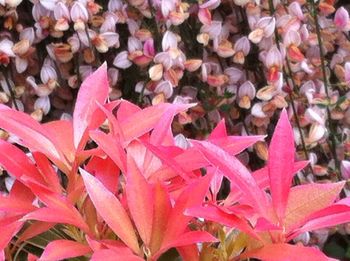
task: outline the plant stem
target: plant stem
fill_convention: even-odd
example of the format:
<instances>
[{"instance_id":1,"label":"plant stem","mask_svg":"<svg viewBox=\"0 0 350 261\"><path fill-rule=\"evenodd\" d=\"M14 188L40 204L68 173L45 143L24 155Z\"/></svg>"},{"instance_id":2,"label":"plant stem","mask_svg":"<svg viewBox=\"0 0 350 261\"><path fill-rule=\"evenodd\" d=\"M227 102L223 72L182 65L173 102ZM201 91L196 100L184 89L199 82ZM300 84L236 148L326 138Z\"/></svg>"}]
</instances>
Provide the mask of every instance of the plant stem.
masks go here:
<instances>
[{"instance_id":1,"label":"plant stem","mask_svg":"<svg viewBox=\"0 0 350 261\"><path fill-rule=\"evenodd\" d=\"M308 150L307 150L305 141L301 127L299 119L295 105L293 95L289 92L289 97L291 101L291 105L293 112L294 117L296 122L301 141L304 154L307 160L309 159L309 155ZM293 91L297 90L296 85L296 84L292 75L292 71L291 69L290 62L287 56L285 58L288 71L288 74L284 67L283 70L283 74L285 77L290 79L292 84L292 91ZM275 36L275 41L278 49L281 50L281 48L279 42L279 36L277 31L275 28L274 32ZM269 0L270 15L273 15L275 11L272 0ZM308 166L310 173L314 174L313 170L310 164Z\"/></svg>"},{"instance_id":2,"label":"plant stem","mask_svg":"<svg viewBox=\"0 0 350 261\"><path fill-rule=\"evenodd\" d=\"M308 0L311 6L311 14L314 20L316 33L318 41L321 64L322 73L323 81L325 87L325 91L328 101L330 100L329 98L328 81L326 69L326 65L325 60L322 41L320 25L319 26L316 6L313 0ZM335 163L335 166L337 174L339 180L341 179L340 172L340 163L337 157L336 148L337 144L335 136L336 132L336 130L333 125L332 122L331 117L331 113L328 105L326 108L328 120L329 136L331 143L331 149Z\"/></svg>"}]
</instances>

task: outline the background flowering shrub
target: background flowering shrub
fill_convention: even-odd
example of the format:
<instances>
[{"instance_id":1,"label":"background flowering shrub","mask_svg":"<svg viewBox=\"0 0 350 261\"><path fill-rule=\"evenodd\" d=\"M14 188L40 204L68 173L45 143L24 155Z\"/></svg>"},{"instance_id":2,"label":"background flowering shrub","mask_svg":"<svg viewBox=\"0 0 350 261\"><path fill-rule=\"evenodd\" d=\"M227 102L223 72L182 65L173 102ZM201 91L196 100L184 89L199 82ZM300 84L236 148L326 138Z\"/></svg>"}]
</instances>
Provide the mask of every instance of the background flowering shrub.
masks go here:
<instances>
[{"instance_id":1,"label":"background flowering shrub","mask_svg":"<svg viewBox=\"0 0 350 261\"><path fill-rule=\"evenodd\" d=\"M135 103L144 108L169 102L180 108L172 124L176 144L182 148L187 148L188 144L184 137L200 139L206 138L223 117L229 134L245 136L250 135L267 135L266 140L258 139L246 145L255 145L245 151L237 151L237 157L252 171L262 168L268 159L268 145L281 108L286 108L291 123L296 145L296 160L310 160L308 167L296 173L293 184L330 184L349 179L350 173L350 107L349 16L345 2L329 0L311 1L272 1L234 0L184 1L168 0L92 1L86 0L68 1L52 0L20 1L0 0L0 65L1 103L28 114L37 121L55 129L55 123L48 123L54 120L71 120L78 89L86 78L106 60L108 75L108 90L92 92L99 104L104 104L106 92L110 101L116 101L121 97ZM14 128L1 127L1 139L14 143L18 143L45 154L63 172L77 171L78 163L72 170L67 165L75 160L73 154L56 156L53 144L47 141L45 151L40 150L37 143L26 143L27 137L19 137ZM329 235L336 231L347 236L349 228L345 225L337 228L301 234L296 240L305 244L323 246ZM13 173L3 171L0 184L2 193L8 194L14 181ZM85 143L78 145L86 126L78 126L82 122L75 122L74 129L82 129L74 138L74 148L85 149ZM344 257L348 245L343 237L336 236L329 243L341 246ZM230 183L225 178L222 188L216 192L223 199L229 192ZM344 185L341 198L349 194L348 185ZM97 121L91 129L95 129L103 123ZM91 112L99 107L93 101ZM65 178L59 181L65 187ZM101 125L107 129L108 121ZM85 159L89 156L74 156Z\"/></svg>"}]
</instances>

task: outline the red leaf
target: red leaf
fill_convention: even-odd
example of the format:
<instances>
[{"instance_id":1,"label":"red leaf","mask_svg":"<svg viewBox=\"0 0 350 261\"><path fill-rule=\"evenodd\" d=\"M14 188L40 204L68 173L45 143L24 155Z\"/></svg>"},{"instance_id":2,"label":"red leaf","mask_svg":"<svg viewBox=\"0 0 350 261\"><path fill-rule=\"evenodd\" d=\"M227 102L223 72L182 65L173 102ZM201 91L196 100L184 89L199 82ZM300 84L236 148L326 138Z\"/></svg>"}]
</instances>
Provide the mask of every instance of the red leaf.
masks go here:
<instances>
[{"instance_id":1,"label":"red leaf","mask_svg":"<svg viewBox=\"0 0 350 261\"><path fill-rule=\"evenodd\" d=\"M162 244L167 244L171 241L178 237L180 234L184 233L187 227L188 223L192 218L184 215L185 210L192 207L196 206L201 205L209 188L210 183L213 176L211 175L206 175L206 176L199 178L187 186L176 200L175 204L169 216L167 228L165 233L165 237ZM173 221L176 220L176 222Z\"/></svg>"},{"instance_id":2,"label":"red leaf","mask_svg":"<svg viewBox=\"0 0 350 261\"><path fill-rule=\"evenodd\" d=\"M202 142L195 141L191 141L203 154L211 165L218 168L222 173L246 195L247 201L251 204L263 215L265 215L266 209L268 204L266 196L264 191L260 190L254 179L251 174L241 162L233 156L230 155L225 151L219 147L209 142L201 141Z\"/></svg>"},{"instance_id":3,"label":"red leaf","mask_svg":"<svg viewBox=\"0 0 350 261\"><path fill-rule=\"evenodd\" d=\"M0 165L4 167L9 173L11 175L20 180L22 175L24 175L40 183L44 183L44 181L40 174L33 163L26 155L24 152L15 146L1 139L0 140Z\"/></svg>"},{"instance_id":4,"label":"red leaf","mask_svg":"<svg viewBox=\"0 0 350 261\"><path fill-rule=\"evenodd\" d=\"M19 242L22 242L34 237L48 230L57 224L55 223L50 223L38 221L36 222L34 222L31 224L23 231L18 239Z\"/></svg>"},{"instance_id":5,"label":"red leaf","mask_svg":"<svg viewBox=\"0 0 350 261\"><path fill-rule=\"evenodd\" d=\"M15 222L5 225L1 225L0 247L0 250L2 250L8 245L12 238L13 237L17 234L22 227L23 226L23 222L21 221L15 221Z\"/></svg>"},{"instance_id":6,"label":"red leaf","mask_svg":"<svg viewBox=\"0 0 350 261\"><path fill-rule=\"evenodd\" d=\"M209 139L210 142L213 143L222 148L226 151L231 155L236 155L242 152L242 151L256 143L258 141L264 140L264 136L227 136L229 137L225 137L216 139Z\"/></svg>"},{"instance_id":7,"label":"red leaf","mask_svg":"<svg viewBox=\"0 0 350 261\"><path fill-rule=\"evenodd\" d=\"M156 124L152 133L150 137L150 143L155 146L159 145L168 146L174 145L174 142L173 137L171 131L171 125L175 115L177 114L175 105L174 107L171 107L165 111L159 120L158 124Z\"/></svg>"},{"instance_id":8,"label":"red leaf","mask_svg":"<svg viewBox=\"0 0 350 261\"><path fill-rule=\"evenodd\" d=\"M48 260L59 260L77 257L79 256L83 256L90 253L92 249L88 246L78 242L70 240L56 240L51 242L46 246L44 251L39 260L43 261Z\"/></svg>"},{"instance_id":9,"label":"red leaf","mask_svg":"<svg viewBox=\"0 0 350 261\"><path fill-rule=\"evenodd\" d=\"M324 255L321 251L316 248L310 247L305 247L300 245L280 244L269 244L259 249L247 252L240 256L244 259L247 258L255 258L263 260L276 261L296 261L294 260L305 261L313 260L322 261L326 261L335 260Z\"/></svg>"},{"instance_id":10,"label":"red leaf","mask_svg":"<svg viewBox=\"0 0 350 261\"><path fill-rule=\"evenodd\" d=\"M213 206L207 205L209 206L198 206L190 208L185 211L185 214L190 216L203 218L207 220L213 221L226 226L236 228L256 238L259 238L250 225L244 220L240 218L234 214L230 214L223 211L218 207L217 206Z\"/></svg>"},{"instance_id":11,"label":"red leaf","mask_svg":"<svg viewBox=\"0 0 350 261\"><path fill-rule=\"evenodd\" d=\"M278 217L282 220L284 217L287 204L289 191L291 186L294 161L294 155L295 151L294 146L294 139L292 127L291 127L286 110L283 110L274 132L269 148L269 155L268 164L270 183L270 188L272 196L272 202Z\"/></svg>"},{"instance_id":12,"label":"red leaf","mask_svg":"<svg viewBox=\"0 0 350 261\"><path fill-rule=\"evenodd\" d=\"M90 137L98 144L99 148L103 150L114 162L120 169L123 173L126 173L126 157L124 149L122 147L118 141L110 135L105 134L101 131L91 131L90 133Z\"/></svg>"},{"instance_id":13,"label":"red leaf","mask_svg":"<svg viewBox=\"0 0 350 261\"><path fill-rule=\"evenodd\" d=\"M167 250L174 247L179 247L188 246L196 243L205 242L217 242L218 240L210 234L208 232L202 231L191 231L182 234L178 236L171 241L169 242L160 249L154 256L154 258L157 258L160 254L165 252Z\"/></svg>"},{"instance_id":14,"label":"red leaf","mask_svg":"<svg viewBox=\"0 0 350 261\"><path fill-rule=\"evenodd\" d=\"M15 135L21 139L21 143L28 148L33 151L39 151L43 153L53 161L54 161L56 165L66 172L69 168L69 164L61 151L57 141L53 135L44 128L35 120L32 117L25 113L13 110L6 106L0 104L0 127L11 133Z\"/></svg>"},{"instance_id":15,"label":"red leaf","mask_svg":"<svg viewBox=\"0 0 350 261\"><path fill-rule=\"evenodd\" d=\"M210 135L209 134L208 140L211 140L223 138L228 136L227 134L225 122L225 120L224 118L220 120L220 121L217 125L213 130Z\"/></svg>"},{"instance_id":16,"label":"red leaf","mask_svg":"<svg viewBox=\"0 0 350 261\"><path fill-rule=\"evenodd\" d=\"M294 231L294 233L287 237L291 239L304 232L309 231L330 227L341 224L345 223L350 222L350 207L345 205L335 204L315 213L308 217L308 221L300 228Z\"/></svg>"},{"instance_id":17,"label":"red leaf","mask_svg":"<svg viewBox=\"0 0 350 261\"><path fill-rule=\"evenodd\" d=\"M135 255L129 254L119 253L113 250L107 249L102 249L95 252L94 253L91 258L91 261L102 261L100 260L107 261L113 261L117 260L130 261L144 261L144 259Z\"/></svg>"},{"instance_id":18,"label":"red leaf","mask_svg":"<svg viewBox=\"0 0 350 261\"><path fill-rule=\"evenodd\" d=\"M153 211L153 193L151 185L147 183L146 179L144 177L141 173L133 159L128 154L128 163L126 191L127 200L129 209L134 222L137 229L141 238L147 247L149 246L151 238L152 231Z\"/></svg>"},{"instance_id":19,"label":"red leaf","mask_svg":"<svg viewBox=\"0 0 350 261\"><path fill-rule=\"evenodd\" d=\"M78 149L78 148L83 146L87 140L85 136L86 132L92 124L96 124L97 120L94 116L95 111L99 108L96 102L103 104L108 97L109 87L108 79L107 74L107 64L105 63L101 66L93 73L85 79L80 88L77 98L73 115L74 142L74 146Z\"/></svg>"},{"instance_id":20,"label":"red leaf","mask_svg":"<svg viewBox=\"0 0 350 261\"><path fill-rule=\"evenodd\" d=\"M37 165L38 169L40 169L41 176L42 176L46 183L50 188L57 193L60 193L62 190L62 188L57 174L49 160L47 159L45 155L39 152L33 152L32 155Z\"/></svg>"},{"instance_id":21,"label":"red leaf","mask_svg":"<svg viewBox=\"0 0 350 261\"><path fill-rule=\"evenodd\" d=\"M183 169L173 158L168 155L167 155L157 147L151 144L146 142L142 142L143 145L148 149L166 165L173 169L173 170L185 180L187 181L189 180L192 173L186 173Z\"/></svg>"},{"instance_id":22,"label":"red leaf","mask_svg":"<svg viewBox=\"0 0 350 261\"><path fill-rule=\"evenodd\" d=\"M84 170L80 168L80 172L83 178L85 185L87 191L97 211L106 222L109 226L123 242L131 248L135 253L139 253L140 250L133 226L129 217L127 213L118 199L109 191L105 188L101 182L91 175Z\"/></svg>"},{"instance_id":23,"label":"red leaf","mask_svg":"<svg viewBox=\"0 0 350 261\"><path fill-rule=\"evenodd\" d=\"M75 226L81 229L86 233L90 233L88 227L84 221L78 213L72 212L74 213L69 213L67 210L59 208L54 208L42 207L26 215L21 219L22 221L31 220L43 221L53 223L61 223L70 224Z\"/></svg>"},{"instance_id":24,"label":"red leaf","mask_svg":"<svg viewBox=\"0 0 350 261\"><path fill-rule=\"evenodd\" d=\"M166 110L171 107L175 107L176 113L184 111L193 106L193 104L179 105L164 103L162 103L157 105L146 108L133 114L129 117L122 121L121 122L121 127L124 132L124 137L126 142L129 142L143 135L151 130L156 126Z\"/></svg>"},{"instance_id":25,"label":"red leaf","mask_svg":"<svg viewBox=\"0 0 350 261\"><path fill-rule=\"evenodd\" d=\"M120 171L116 164L108 157L105 159L103 159L99 157L93 157L86 166L85 168L88 172L92 174L99 180L100 180L105 187L114 194L115 193L117 192L119 181L119 175Z\"/></svg>"},{"instance_id":26,"label":"red leaf","mask_svg":"<svg viewBox=\"0 0 350 261\"><path fill-rule=\"evenodd\" d=\"M152 223L152 235L151 239L150 246L151 253L155 253L160 248L166 231L170 213L172 208L169 196L166 189L160 182L156 182L154 189L154 211Z\"/></svg>"},{"instance_id":27,"label":"red leaf","mask_svg":"<svg viewBox=\"0 0 350 261\"><path fill-rule=\"evenodd\" d=\"M54 136L59 144L62 151L70 163L73 163L75 156L76 150L74 146L73 139L73 125L71 121L65 120L61 120L57 121L51 121L42 125L43 128L50 133L51 136Z\"/></svg>"}]
</instances>

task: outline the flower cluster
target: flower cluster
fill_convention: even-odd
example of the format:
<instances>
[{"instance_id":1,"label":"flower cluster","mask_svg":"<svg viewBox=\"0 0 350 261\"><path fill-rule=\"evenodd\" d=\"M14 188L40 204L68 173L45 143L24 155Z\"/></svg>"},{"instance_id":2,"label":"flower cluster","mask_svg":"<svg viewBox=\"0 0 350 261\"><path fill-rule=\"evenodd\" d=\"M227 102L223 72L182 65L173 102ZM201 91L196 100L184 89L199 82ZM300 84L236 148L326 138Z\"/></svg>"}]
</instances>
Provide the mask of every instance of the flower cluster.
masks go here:
<instances>
[{"instance_id":1,"label":"flower cluster","mask_svg":"<svg viewBox=\"0 0 350 261\"><path fill-rule=\"evenodd\" d=\"M319 184L313 183L291 187L294 175L307 165L309 161L295 161L293 129L289 122L286 110L282 111L269 147L269 159L266 166L253 172L249 171L235 156L248 147L263 140L264 136L228 136L224 121L220 121L206 141L192 140L172 135L171 124L177 114L184 113L196 104L178 104L162 103L142 109L126 100L117 100L106 103L109 89L106 63L83 82L78 94L72 120L59 120L41 124L28 115L5 106L0 105L0 127L17 137L16 143L29 149L27 156L21 149L7 141L0 140L0 163L14 180L7 193L0 195L0 221L2 232L0 243L0 260L11 260L19 258L30 260L59 260L83 256L96 260L156 260L174 247L184 260L197 260L201 258L212 260L243 260L247 258L257 258L265 260L286 260L296 257L300 260L332 260L315 247L307 247L300 244L289 244L290 240L307 241L308 231L334 226L350 221L350 196L338 201L338 196L344 186L345 182ZM225 176L230 182L229 194L224 197L219 193ZM41 244L39 238L44 238L49 243Z\"/></svg>"}]
</instances>

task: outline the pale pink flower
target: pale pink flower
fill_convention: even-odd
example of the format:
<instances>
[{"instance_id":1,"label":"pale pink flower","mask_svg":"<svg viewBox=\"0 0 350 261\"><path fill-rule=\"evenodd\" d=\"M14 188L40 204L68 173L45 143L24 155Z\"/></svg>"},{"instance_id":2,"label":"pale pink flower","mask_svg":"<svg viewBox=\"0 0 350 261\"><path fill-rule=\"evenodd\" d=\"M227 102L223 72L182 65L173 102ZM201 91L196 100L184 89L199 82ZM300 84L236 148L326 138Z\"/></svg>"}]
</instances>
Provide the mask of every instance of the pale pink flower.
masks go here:
<instances>
[{"instance_id":1,"label":"pale pink flower","mask_svg":"<svg viewBox=\"0 0 350 261\"><path fill-rule=\"evenodd\" d=\"M42 96L44 97L40 97L35 101L34 105L34 109L37 110L41 110L46 116L49 113L51 106L50 100L48 96Z\"/></svg>"},{"instance_id":2,"label":"pale pink flower","mask_svg":"<svg viewBox=\"0 0 350 261\"><path fill-rule=\"evenodd\" d=\"M302 10L301 7L300 3L297 1L295 1L291 3L288 7L288 13L293 16L296 16L300 21L304 20L304 15Z\"/></svg>"},{"instance_id":3,"label":"pale pink flower","mask_svg":"<svg viewBox=\"0 0 350 261\"><path fill-rule=\"evenodd\" d=\"M251 106L251 100L253 100L256 94L256 91L254 86L250 81L246 81L239 87L238 94L237 99L238 97L238 103L239 107L246 109L249 109Z\"/></svg>"},{"instance_id":4,"label":"pale pink flower","mask_svg":"<svg viewBox=\"0 0 350 261\"><path fill-rule=\"evenodd\" d=\"M89 18L89 14L87 8L81 2L77 1L75 1L72 6L70 12L71 19L74 23L74 29L77 31L83 30L85 29L85 25L87 22Z\"/></svg>"},{"instance_id":5,"label":"pale pink flower","mask_svg":"<svg viewBox=\"0 0 350 261\"><path fill-rule=\"evenodd\" d=\"M263 17L255 24L254 29L248 36L249 40L256 44L260 42L263 38L267 38L271 36L274 33L276 22L274 17Z\"/></svg>"},{"instance_id":6,"label":"pale pink flower","mask_svg":"<svg viewBox=\"0 0 350 261\"><path fill-rule=\"evenodd\" d=\"M129 68L132 64L132 63L128 58L128 53L127 51L123 51L119 53L118 53L113 62L113 66L114 65L118 68L124 69Z\"/></svg>"},{"instance_id":7,"label":"pale pink flower","mask_svg":"<svg viewBox=\"0 0 350 261\"><path fill-rule=\"evenodd\" d=\"M7 66L10 62L10 58L15 56L14 52L12 51L13 43L13 42L6 38L4 38L4 39L0 41L0 64Z\"/></svg>"},{"instance_id":8,"label":"pale pink flower","mask_svg":"<svg viewBox=\"0 0 350 261\"><path fill-rule=\"evenodd\" d=\"M168 81L163 81L159 82L154 91L155 93L160 94L158 93L163 93L166 99L168 99L172 96L173 92L173 88L171 83Z\"/></svg>"},{"instance_id":9,"label":"pale pink flower","mask_svg":"<svg viewBox=\"0 0 350 261\"><path fill-rule=\"evenodd\" d=\"M344 160L341 163L341 173L342 177L346 180L350 179L350 161Z\"/></svg>"},{"instance_id":10,"label":"pale pink flower","mask_svg":"<svg viewBox=\"0 0 350 261\"><path fill-rule=\"evenodd\" d=\"M350 86L350 62L346 62L348 63L345 63L344 70L345 68L345 81L348 86Z\"/></svg>"},{"instance_id":11,"label":"pale pink flower","mask_svg":"<svg viewBox=\"0 0 350 261\"><path fill-rule=\"evenodd\" d=\"M69 29L70 15L68 7L62 2L58 2L56 5L56 6L53 11L54 11L54 16L56 20L55 29L56 30L61 31L65 31Z\"/></svg>"},{"instance_id":12,"label":"pale pink flower","mask_svg":"<svg viewBox=\"0 0 350 261\"><path fill-rule=\"evenodd\" d=\"M350 29L349 13L348 12L344 7L340 7L336 12L334 18L334 23L337 28L342 31L349 31Z\"/></svg>"},{"instance_id":13,"label":"pale pink flower","mask_svg":"<svg viewBox=\"0 0 350 261\"><path fill-rule=\"evenodd\" d=\"M32 26L21 31L19 38L20 41L15 44L12 49L16 54L15 63L17 72L21 73L25 71L27 69L28 65L28 55L27 55L33 43L35 38L34 29L33 30Z\"/></svg>"}]
</instances>

